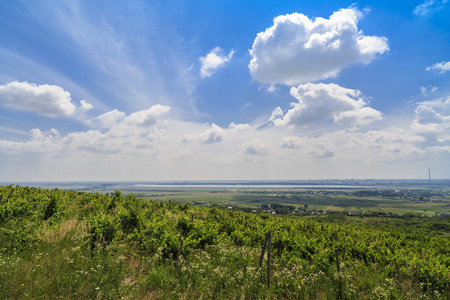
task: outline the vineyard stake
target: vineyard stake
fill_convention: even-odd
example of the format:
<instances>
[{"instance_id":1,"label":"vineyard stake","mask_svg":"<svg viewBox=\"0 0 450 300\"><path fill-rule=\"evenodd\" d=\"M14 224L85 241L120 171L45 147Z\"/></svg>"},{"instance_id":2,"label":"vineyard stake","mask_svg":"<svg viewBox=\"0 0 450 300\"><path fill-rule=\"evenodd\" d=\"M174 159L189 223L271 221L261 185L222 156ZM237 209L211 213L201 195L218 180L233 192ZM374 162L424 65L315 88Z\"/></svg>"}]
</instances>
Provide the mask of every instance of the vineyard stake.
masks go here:
<instances>
[{"instance_id":1,"label":"vineyard stake","mask_svg":"<svg viewBox=\"0 0 450 300\"><path fill-rule=\"evenodd\" d=\"M338 250L339 249L335 248L335 254L336 262L337 272L340 273L340 266L338 252Z\"/></svg>"},{"instance_id":2,"label":"vineyard stake","mask_svg":"<svg viewBox=\"0 0 450 300\"><path fill-rule=\"evenodd\" d=\"M262 265L263 258L264 256L265 248L267 243L268 233L266 233L265 236L262 247L262 249L259 262L259 267L263 266Z\"/></svg>"},{"instance_id":3,"label":"vineyard stake","mask_svg":"<svg viewBox=\"0 0 450 300\"><path fill-rule=\"evenodd\" d=\"M268 246L268 251L267 268L267 283L268 287L270 287L271 281L270 267L271 263L271 231L269 231L268 234L268 242L267 240Z\"/></svg>"}]
</instances>

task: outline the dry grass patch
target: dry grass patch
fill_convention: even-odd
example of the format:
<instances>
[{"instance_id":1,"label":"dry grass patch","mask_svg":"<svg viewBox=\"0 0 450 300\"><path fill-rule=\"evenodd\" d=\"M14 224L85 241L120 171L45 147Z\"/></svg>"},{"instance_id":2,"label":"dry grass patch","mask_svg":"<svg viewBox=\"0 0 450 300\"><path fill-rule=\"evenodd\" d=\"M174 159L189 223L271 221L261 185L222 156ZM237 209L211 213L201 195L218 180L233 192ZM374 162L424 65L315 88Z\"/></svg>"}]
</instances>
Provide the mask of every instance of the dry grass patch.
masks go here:
<instances>
[{"instance_id":1,"label":"dry grass patch","mask_svg":"<svg viewBox=\"0 0 450 300\"><path fill-rule=\"evenodd\" d=\"M74 231L79 232L84 232L87 230L87 226L84 221L80 221L74 218L62 222L58 228L48 228L45 224L41 233L40 240L50 243L61 240L69 233Z\"/></svg>"},{"instance_id":2,"label":"dry grass patch","mask_svg":"<svg viewBox=\"0 0 450 300\"><path fill-rule=\"evenodd\" d=\"M130 269L134 269L139 267L141 266L141 262L140 261L137 257L133 256L128 260L128 267L129 265Z\"/></svg>"}]
</instances>

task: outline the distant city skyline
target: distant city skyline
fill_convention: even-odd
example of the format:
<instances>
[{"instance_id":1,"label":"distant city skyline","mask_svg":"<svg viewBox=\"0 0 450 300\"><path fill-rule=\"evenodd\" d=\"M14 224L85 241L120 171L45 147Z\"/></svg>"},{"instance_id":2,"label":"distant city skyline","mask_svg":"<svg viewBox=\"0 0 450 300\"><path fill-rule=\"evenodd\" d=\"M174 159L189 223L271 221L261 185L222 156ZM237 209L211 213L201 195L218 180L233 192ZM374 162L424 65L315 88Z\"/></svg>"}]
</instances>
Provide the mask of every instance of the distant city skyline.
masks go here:
<instances>
[{"instance_id":1,"label":"distant city skyline","mask_svg":"<svg viewBox=\"0 0 450 300\"><path fill-rule=\"evenodd\" d=\"M293 180L339 178L412 179L450 179L450 4L447 0L395 1L256 1L193 1L171 0L117 2L80 0L66 1L43 0L33 1L18 0L0 2L0 178L2 182L27 181L152 181L175 180Z\"/></svg>"}]
</instances>

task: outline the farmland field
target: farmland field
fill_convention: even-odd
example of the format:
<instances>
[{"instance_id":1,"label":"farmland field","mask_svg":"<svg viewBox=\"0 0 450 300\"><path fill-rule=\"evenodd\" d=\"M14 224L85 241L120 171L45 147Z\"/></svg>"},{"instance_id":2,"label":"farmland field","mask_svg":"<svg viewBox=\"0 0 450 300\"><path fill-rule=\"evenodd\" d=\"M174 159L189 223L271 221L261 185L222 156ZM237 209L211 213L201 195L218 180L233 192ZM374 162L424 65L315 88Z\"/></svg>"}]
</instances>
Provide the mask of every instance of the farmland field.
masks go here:
<instances>
[{"instance_id":1,"label":"farmland field","mask_svg":"<svg viewBox=\"0 0 450 300\"><path fill-rule=\"evenodd\" d=\"M258 209L263 204L272 204L287 205L300 208L308 207L308 211L331 211L353 213L372 213L376 212L398 214L408 213L429 216L444 213L450 213L450 186L446 182L436 186L415 185L410 183L406 186L382 186L375 188L363 186L359 189L356 185L349 189L345 185L331 188L326 185L318 185L313 188L295 187L290 186L285 187L266 185L262 187L257 186L247 187L243 185L236 187L232 185L221 186L215 185L211 187L207 185L190 186L157 185L113 184L100 187L96 186L82 189L89 192L112 193L117 189L126 194L131 194L144 200L163 201L172 201L194 205Z\"/></svg>"}]
</instances>

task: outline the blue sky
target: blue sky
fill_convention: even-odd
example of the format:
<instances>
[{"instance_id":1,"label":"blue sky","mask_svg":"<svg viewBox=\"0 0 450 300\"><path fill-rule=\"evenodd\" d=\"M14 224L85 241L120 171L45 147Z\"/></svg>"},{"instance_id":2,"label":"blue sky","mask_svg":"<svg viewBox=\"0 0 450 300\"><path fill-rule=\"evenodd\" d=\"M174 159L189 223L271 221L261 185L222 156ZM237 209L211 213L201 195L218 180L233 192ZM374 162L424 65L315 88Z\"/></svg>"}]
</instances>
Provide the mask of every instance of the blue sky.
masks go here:
<instances>
[{"instance_id":1,"label":"blue sky","mask_svg":"<svg viewBox=\"0 0 450 300\"><path fill-rule=\"evenodd\" d=\"M370 178L427 178L430 167L433 178L450 178L450 3L446 0L396 1L194 1L0 1L0 181L135 180L194 180Z\"/></svg>"}]
</instances>

